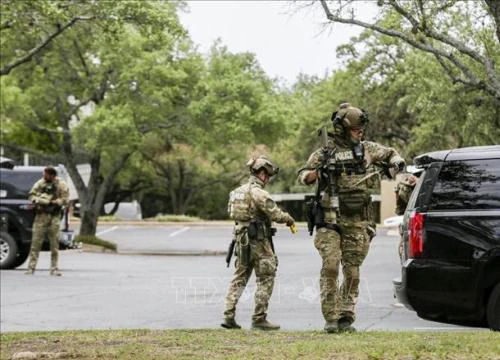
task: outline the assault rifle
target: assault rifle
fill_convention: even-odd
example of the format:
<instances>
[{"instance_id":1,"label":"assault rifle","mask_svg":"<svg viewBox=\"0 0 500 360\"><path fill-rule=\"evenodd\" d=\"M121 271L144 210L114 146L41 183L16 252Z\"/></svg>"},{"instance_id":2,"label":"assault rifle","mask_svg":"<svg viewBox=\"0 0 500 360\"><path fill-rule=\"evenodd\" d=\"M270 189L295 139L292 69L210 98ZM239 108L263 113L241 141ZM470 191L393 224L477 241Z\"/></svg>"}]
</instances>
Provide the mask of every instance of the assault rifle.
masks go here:
<instances>
[{"instance_id":1,"label":"assault rifle","mask_svg":"<svg viewBox=\"0 0 500 360\"><path fill-rule=\"evenodd\" d=\"M234 236L228 248L228 251L226 257L226 263L228 268L230 265L231 259L233 255L234 251L234 248L236 243L236 239Z\"/></svg>"},{"instance_id":2,"label":"assault rifle","mask_svg":"<svg viewBox=\"0 0 500 360\"><path fill-rule=\"evenodd\" d=\"M338 208L338 200L335 196L335 175L334 177L335 165L334 148L330 147L328 140L328 133L326 127L322 127L320 131L321 133L322 157L320 165L316 169L318 172L317 184L315 197L306 203L307 211L307 221L309 234L312 235L315 227L321 227L325 226L325 220L324 211L321 205L321 195L320 197L322 179L326 176L328 183L327 190L330 200L330 208L334 209Z\"/></svg>"},{"instance_id":3,"label":"assault rifle","mask_svg":"<svg viewBox=\"0 0 500 360\"><path fill-rule=\"evenodd\" d=\"M236 233L235 235L233 231L233 239L232 239L228 249L227 248L226 262L227 266L225 267L229 267L229 264L231 264L231 259L233 256L234 251L234 247L236 244Z\"/></svg>"}]
</instances>

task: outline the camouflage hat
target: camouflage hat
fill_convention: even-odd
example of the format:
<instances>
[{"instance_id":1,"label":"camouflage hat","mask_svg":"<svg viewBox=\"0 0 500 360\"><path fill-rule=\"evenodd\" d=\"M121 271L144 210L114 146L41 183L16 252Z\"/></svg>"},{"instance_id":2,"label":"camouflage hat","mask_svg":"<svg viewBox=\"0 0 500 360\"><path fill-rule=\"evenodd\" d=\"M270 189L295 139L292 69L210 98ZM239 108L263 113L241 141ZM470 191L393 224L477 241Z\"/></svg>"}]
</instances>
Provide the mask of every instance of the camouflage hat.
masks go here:
<instances>
[{"instance_id":1,"label":"camouflage hat","mask_svg":"<svg viewBox=\"0 0 500 360\"><path fill-rule=\"evenodd\" d=\"M274 166L270 160L265 156L261 155L261 156L255 158L251 158L246 164L249 168L251 173L255 173L259 171L260 169L264 168L267 172L269 176L273 176L277 174L279 172L279 168Z\"/></svg>"},{"instance_id":2,"label":"camouflage hat","mask_svg":"<svg viewBox=\"0 0 500 360\"><path fill-rule=\"evenodd\" d=\"M367 113L362 109L355 107L348 103L343 103L339 105L339 109L332 114L332 120L334 124L334 127L338 127L339 125L345 130L357 129L365 127L369 121Z\"/></svg>"}]
</instances>

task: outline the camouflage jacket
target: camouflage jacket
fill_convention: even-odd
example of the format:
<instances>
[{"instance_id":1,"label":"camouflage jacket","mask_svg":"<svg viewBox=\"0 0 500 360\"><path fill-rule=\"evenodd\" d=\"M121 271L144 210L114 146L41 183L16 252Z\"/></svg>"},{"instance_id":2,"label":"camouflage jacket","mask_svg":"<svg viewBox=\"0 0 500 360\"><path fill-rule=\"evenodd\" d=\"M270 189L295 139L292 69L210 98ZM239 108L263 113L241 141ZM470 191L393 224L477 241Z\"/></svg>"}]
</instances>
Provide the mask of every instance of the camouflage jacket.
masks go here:
<instances>
[{"instance_id":1,"label":"camouflage jacket","mask_svg":"<svg viewBox=\"0 0 500 360\"><path fill-rule=\"evenodd\" d=\"M253 219L257 219L268 222L273 221L279 223L285 223L294 220L287 212L280 209L267 191L264 190L264 185L262 181L256 177L251 175L248 182L231 191L228 204L228 212L231 218L237 221L249 221Z\"/></svg>"},{"instance_id":2,"label":"camouflage jacket","mask_svg":"<svg viewBox=\"0 0 500 360\"><path fill-rule=\"evenodd\" d=\"M373 165L382 166L384 163L390 167L397 163L404 161L395 149L381 145L375 142L363 141L364 155L364 165L366 169ZM367 192L369 187L363 179L367 175L350 174L343 176L338 176L336 180L337 188L340 193L346 192L361 191ZM311 154L307 162L299 171L298 179L301 184L310 185L305 183L305 179L310 172L316 171L321 164L323 159L323 148L319 148ZM342 151L347 151L350 149L344 149L335 145L331 145L335 147L335 153Z\"/></svg>"},{"instance_id":3,"label":"camouflage jacket","mask_svg":"<svg viewBox=\"0 0 500 360\"><path fill-rule=\"evenodd\" d=\"M37 181L29 192L29 200L35 204L38 210L48 209L47 212L54 212L53 209L46 208L51 205L60 209L68 204L69 196L69 192L67 184L62 180L60 178L56 177L53 182L46 182L43 178Z\"/></svg>"},{"instance_id":4,"label":"camouflage jacket","mask_svg":"<svg viewBox=\"0 0 500 360\"><path fill-rule=\"evenodd\" d=\"M410 197L417 182L418 178L412 174L406 173L401 178L397 184L394 190L396 194L396 209L395 213L398 215L403 215L407 206Z\"/></svg>"},{"instance_id":5,"label":"camouflage jacket","mask_svg":"<svg viewBox=\"0 0 500 360\"><path fill-rule=\"evenodd\" d=\"M394 148L386 147L374 142L363 141L362 144L364 153L362 159L355 160L352 147L343 146L330 141L329 148L333 150L331 155L335 160L335 167L333 183L335 195L332 199L327 189L329 182L328 178L325 179L325 172L320 170L321 198L321 206L327 211L326 216L326 222L335 222L336 215L332 214L338 211L341 217L361 216L365 220L371 221L370 208L370 190L373 186L372 181L372 177L376 174L368 174L367 169L373 165L383 166L387 166L391 167L396 164L404 161ZM300 183L307 185L314 185L305 183L306 177L312 172L318 171L321 167L324 159L324 148L319 148L311 154L305 165L299 170L298 179ZM349 164L350 161L356 164L356 169L363 170L347 172L343 171L342 164Z\"/></svg>"}]
</instances>

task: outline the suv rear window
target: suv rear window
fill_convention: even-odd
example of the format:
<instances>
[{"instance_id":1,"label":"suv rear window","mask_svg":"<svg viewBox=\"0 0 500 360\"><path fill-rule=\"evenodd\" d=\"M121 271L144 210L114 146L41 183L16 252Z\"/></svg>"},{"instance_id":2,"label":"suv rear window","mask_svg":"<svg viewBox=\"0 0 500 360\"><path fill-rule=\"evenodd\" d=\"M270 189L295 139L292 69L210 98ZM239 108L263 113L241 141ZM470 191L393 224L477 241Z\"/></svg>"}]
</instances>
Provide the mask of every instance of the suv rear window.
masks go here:
<instances>
[{"instance_id":1,"label":"suv rear window","mask_svg":"<svg viewBox=\"0 0 500 360\"><path fill-rule=\"evenodd\" d=\"M29 192L35 183L37 181L42 177L42 173L38 172L17 171L13 170L2 170L0 177L0 188L2 191L2 198L13 199L27 199Z\"/></svg>"},{"instance_id":2,"label":"suv rear window","mask_svg":"<svg viewBox=\"0 0 500 360\"><path fill-rule=\"evenodd\" d=\"M430 199L429 210L488 209L500 209L500 159L453 161L444 163L439 174Z\"/></svg>"}]
</instances>

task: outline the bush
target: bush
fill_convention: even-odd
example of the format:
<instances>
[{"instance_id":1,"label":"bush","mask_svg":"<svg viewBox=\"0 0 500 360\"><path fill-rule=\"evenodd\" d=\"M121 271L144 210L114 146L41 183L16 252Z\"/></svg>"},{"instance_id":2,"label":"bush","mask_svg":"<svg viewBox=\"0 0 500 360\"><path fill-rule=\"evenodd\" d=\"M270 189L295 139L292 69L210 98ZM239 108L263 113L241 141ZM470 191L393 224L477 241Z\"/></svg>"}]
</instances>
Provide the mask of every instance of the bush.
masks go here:
<instances>
[{"instance_id":1,"label":"bush","mask_svg":"<svg viewBox=\"0 0 500 360\"><path fill-rule=\"evenodd\" d=\"M106 215L104 216L99 216L98 218L98 222L110 222L121 221L121 219L120 219L114 215Z\"/></svg>"}]
</instances>

